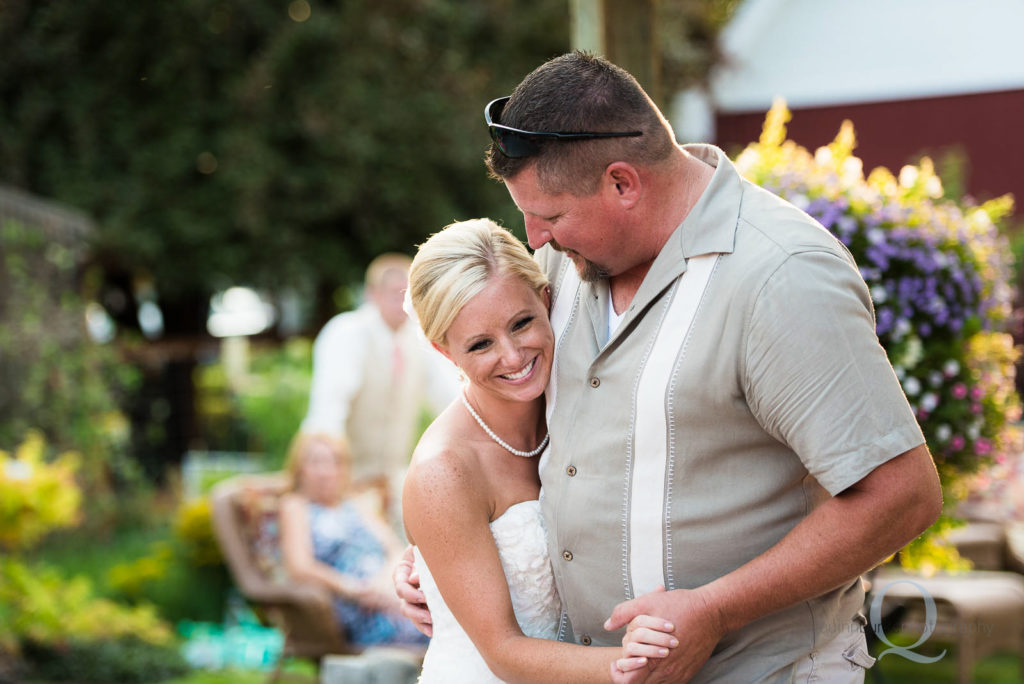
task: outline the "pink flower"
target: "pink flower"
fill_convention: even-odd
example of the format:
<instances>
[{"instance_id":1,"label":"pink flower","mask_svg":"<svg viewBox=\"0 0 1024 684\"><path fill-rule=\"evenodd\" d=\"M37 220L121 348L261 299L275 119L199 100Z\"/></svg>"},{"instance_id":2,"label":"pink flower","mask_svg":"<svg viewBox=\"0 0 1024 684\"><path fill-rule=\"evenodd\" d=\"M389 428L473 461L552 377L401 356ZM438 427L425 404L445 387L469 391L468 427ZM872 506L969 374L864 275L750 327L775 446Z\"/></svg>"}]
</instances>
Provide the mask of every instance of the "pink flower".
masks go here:
<instances>
[{"instance_id":1,"label":"pink flower","mask_svg":"<svg viewBox=\"0 0 1024 684\"><path fill-rule=\"evenodd\" d=\"M971 408L972 413L976 414L980 414L982 410L982 405L978 403L972 403Z\"/></svg>"},{"instance_id":2,"label":"pink flower","mask_svg":"<svg viewBox=\"0 0 1024 684\"><path fill-rule=\"evenodd\" d=\"M992 448L992 443L988 439L984 438L979 438L975 443L975 449L976 453L980 456L984 456L991 452Z\"/></svg>"},{"instance_id":3,"label":"pink flower","mask_svg":"<svg viewBox=\"0 0 1024 684\"><path fill-rule=\"evenodd\" d=\"M959 435L954 435L951 439L950 444L951 448L957 451L963 448L965 444L965 440L963 436Z\"/></svg>"},{"instance_id":4,"label":"pink flower","mask_svg":"<svg viewBox=\"0 0 1024 684\"><path fill-rule=\"evenodd\" d=\"M962 399L966 397L968 392L966 385L960 382L959 382L952 386L951 392L952 396L956 399Z\"/></svg>"},{"instance_id":5,"label":"pink flower","mask_svg":"<svg viewBox=\"0 0 1024 684\"><path fill-rule=\"evenodd\" d=\"M975 386L971 388L970 393L971 398L976 401L980 400L983 396L984 392L981 386Z\"/></svg>"}]
</instances>

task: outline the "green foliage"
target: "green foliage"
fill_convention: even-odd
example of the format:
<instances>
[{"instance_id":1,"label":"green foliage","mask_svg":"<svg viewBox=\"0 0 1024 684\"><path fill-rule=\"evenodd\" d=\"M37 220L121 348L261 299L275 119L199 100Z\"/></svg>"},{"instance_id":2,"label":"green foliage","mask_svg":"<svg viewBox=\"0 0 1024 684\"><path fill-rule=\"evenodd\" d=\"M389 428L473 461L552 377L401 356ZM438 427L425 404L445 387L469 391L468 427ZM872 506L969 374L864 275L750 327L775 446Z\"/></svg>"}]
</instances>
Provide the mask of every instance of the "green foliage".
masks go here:
<instances>
[{"instance_id":1,"label":"green foliage","mask_svg":"<svg viewBox=\"0 0 1024 684\"><path fill-rule=\"evenodd\" d=\"M35 431L31 431L12 456L0 449L0 550L11 552L33 547L41 538L54 529L75 524L78 519L81 493L74 481L79 459L75 453L64 453L51 463L45 462L45 442L41 434Z\"/></svg>"},{"instance_id":2,"label":"green foliage","mask_svg":"<svg viewBox=\"0 0 1024 684\"><path fill-rule=\"evenodd\" d=\"M670 2L655 3L656 9L657 32L663 80L666 92L677 92L693 86L706 86L712 67L723 59L717 46L717 39L721 30L733 15L741 0L674 0Z\"/></svg>"},{"instance_id":3,"label":"green foliage","mask_svg":"<svg viewBox=\"0 0 1024 684\"><path fill-rule=\"evenodd\" d=\"M52 682L66 682L108 684L114 682L126 684L159 682L184 675L191 670L177 648L152 644L140 639L128 636L119 639L99 642L88 642L76 640L59 647L46 643L29 642L24 649L24 657L30 664L33 677Z\"/></svg>"},{"instance_id":4,"label":"green foliage","mask_svg":"<svg viewBox=\"0 0 1024 684\"><path fill-rule=\"evenodd\" d=\"M87 337L84 326L86 305L78 290L76 269L80 256L71 245L49 239L42 228L8 220L0 223L0 339L0 446L13 444L34 428L59 450L74 450L81 455L80 483L87 491L86 505L90 513L112 505L109 487L115 482L133 481L136 470L128 452L128 426L118 404L138 380L135 370L120 361L113 347L95 344ZM84 282L91 282L87 272Z\"/></svg>"},{"instance_id":5,"label":"green foliage","mask_svg":"<svg viewBox=\"0 0 1024 684\"><path fill-rule=\"evenodd\" d=\"M230 581L226 568L220 564L194 565L177 544L156 541L145 556L112 566L107 576L111 592L117 599L139 606L151 606L163 620L172 623L187 620L219 622L222 618Z\"/></svg>"},{"instance_id":6,"label":"green foliage","mask_svg":"<svg viewBox=\"0 0 1024 684\"><path fill-rule=\"evenodd\" d=\"M237 431L245 436L241 443L226 441L214 445L220 449L236 449L263 454L265 469L276 469L282 465L292 439L298 430L307 410L312 369L312 342L307 338L296 337L286 341L283 345L257 347L251 352L245 376L229 380L223 362L201 367L197 370L196 386L201 389L197 404L201 418L214 439L228 439Z\"/></svg>"},{"instance_id":7,"label":"green foliage","mask_svg":"<svg viewBox=\"0 0 1024 684\"><path fill-rule=\"evenodd\" d=\"M248 381L236 389L237 404L251 439L250 449L266 454L267 466L273 469L282 466L290 444L305 415L308 405L312 368L312 342L305 338L293 338L279 348L260 351L253 355Z\"/></svg>"},{"instance_id":8,"label":"green foliage","mask_svg":"<svg viewBox=\"0 0 1024 684\"><path fill-rule=\"evenodd\" d=\"M184 503L179 507L174 524L175 538L181 546L190 565L197 567L222 565L223 561L218 542L214 534L210 497L204 496Z\"/></svg>"},{"instance_id":9,"label":"green foliage","mask_svg":"<svg viewBox=\"0 0 1024 684\"><path fill-rule=\"evenodd\" d=\"M110 565L104 577L113 596L137 605L152 605L164 619L176 623L181 620L221 621L230 583L213 530L209 497L202 497L183 503L178 507L172 526L150 544L147 552Z\"/></svg>"},{"instance_id":10,"label":"green foliage","mask_svg":"<svg viewBox=\"0 0 1024 684\"><path fill-rule=\"evenodd\" d=\"M74 479L78 458L73 454L63 454L49 464L45 459L46 445L40 433L32 431L11 457L0 451L0 546L12 555L0 556L0 652L15 653L43 649L58 652L78 649L87 653L112 648L111 641L131 637L156 646L168 646L173 640L173 633L157 616L152 606L144 605L128 608L96 595L89 580L79 575L70 580L49 566L25 563L18 553L34 546L51 530L76 523L82 493ZM90 681L79 672L79 681Z\"/></svg>"},{"instance_id":11,"label":"green foliage","mask_svg":"<svg viewBox=\"0 0 1024 684\"><path fill-rule=\"evenodd\" d=\"M286 283L305 292L355 281L370 258L385 249L405 250L451 220L483 215L512 219L517 214L502 189L487 179L480 159L489 139L481 120L483 103L509 89L539 62L568 48L568 3L440 0L318 2L308 18L289 16L289 4L259 0L193 0L176 3L7 0L0 17L0 180L83 208L99 224L94 247L107 268L151 273L161 297L178 292L211 292L227 282Z\"/></svg>"},{"instance_id":12,"label":"green foliage","mask_svg":"<svg viewBox=\"0 0 1024 684\"><path fill-rule=\"evenodd\" d=\"M172 644L173 634L167 625L158 618L152 606L145 605L129 608L96 595L91 583L83 577L68 579L54 569L36 564L30 566L16 559L0 559L0 630L0 645L13 650L29 642L63 645L75 640L94 642L132 636L156 645Z\"/></svg>"},{"instance_id":13,"label":"green foliage","mask_svg":"<svg viewBox=\"0 0 1024 684\"><path fill-rule=\"evenodd\" d=\"M900 553L900 563L905 567L915 569L926 575L933 575L937 570L957 571L970 569L972 563L960 556L955 546L946 541L946 535L951 531L963 525L962 521L944 512L932 527L928 534L922 535L912 541Z\"/></svg>"}]
</instances>

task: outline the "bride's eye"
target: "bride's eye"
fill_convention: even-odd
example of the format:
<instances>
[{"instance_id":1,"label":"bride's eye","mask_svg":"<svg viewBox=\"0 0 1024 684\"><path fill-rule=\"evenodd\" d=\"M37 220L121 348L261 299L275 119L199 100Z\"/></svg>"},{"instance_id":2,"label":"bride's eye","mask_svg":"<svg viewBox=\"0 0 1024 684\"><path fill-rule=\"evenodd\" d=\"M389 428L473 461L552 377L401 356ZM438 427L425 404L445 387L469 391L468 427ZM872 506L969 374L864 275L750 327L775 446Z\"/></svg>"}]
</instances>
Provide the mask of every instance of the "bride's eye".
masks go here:
<instances>
[{"instance_id":1,"label":"bride's eye","mask_svg":"<svg viewBox=\"0 0 1024 684\"><path fill-rule=\"evenodd\" d=\"M515 331L520 330L526 327L534 320L534 316L527 316L515 322L512 329Z\"/></svg>"},{"instance_id":2,"label":"bride's eye","mask_svg":"<svg viewBox=\"0 0 1024 684\"><path fill-rule=\"evenodd\" d=\"M487 348L491 342L488 340L479 340L470 346L467 351L470 352L480 351Z\"/></svg>"}]
</instances>

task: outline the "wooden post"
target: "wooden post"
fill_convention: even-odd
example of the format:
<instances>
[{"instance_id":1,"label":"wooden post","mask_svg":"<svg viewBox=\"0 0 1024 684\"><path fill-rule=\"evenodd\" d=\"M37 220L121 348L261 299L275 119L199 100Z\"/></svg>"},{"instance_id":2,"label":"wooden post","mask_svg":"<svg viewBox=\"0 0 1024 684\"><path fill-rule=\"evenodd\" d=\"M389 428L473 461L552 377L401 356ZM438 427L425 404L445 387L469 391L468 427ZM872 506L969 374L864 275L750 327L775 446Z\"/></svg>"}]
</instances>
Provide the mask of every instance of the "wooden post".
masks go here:
<instances>
[{"instance_id":1,"label":"wooden post","mask_svg":"<svg viewBox=\"0 0 1024 684\"><path fill-rule=\"evenodd\" d=\"M572 28L573 47L599 54L630 72L660 108L664 108L660 74L660 52L655 28L657 9L660 0L571 0Z\"/></svg>"}]
</instances>

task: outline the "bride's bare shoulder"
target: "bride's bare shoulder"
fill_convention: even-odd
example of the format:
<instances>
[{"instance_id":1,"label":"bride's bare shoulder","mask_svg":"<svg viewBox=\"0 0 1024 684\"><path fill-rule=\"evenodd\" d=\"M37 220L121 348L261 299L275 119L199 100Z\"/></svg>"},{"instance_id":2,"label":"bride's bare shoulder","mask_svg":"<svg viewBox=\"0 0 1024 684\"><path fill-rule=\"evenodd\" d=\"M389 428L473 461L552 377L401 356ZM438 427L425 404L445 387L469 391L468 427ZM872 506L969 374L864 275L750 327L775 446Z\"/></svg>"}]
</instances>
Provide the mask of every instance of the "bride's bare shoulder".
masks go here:
<instances>
[{"instance_id":1,"label":"bride's bare shoulder","mask_svg":"<svg viewBox=\"0 0 1024 684\"><path fill-rule=\"evenodd\" d=\"M424 433L415 449L405 481L406 496L420 494L425 495L435 501L439 498L462 498L487 490L486 481L477 452L473 445L478 441L467 434L463 424L448 413L443 413Z\"/></svg>"}]
</instances>

